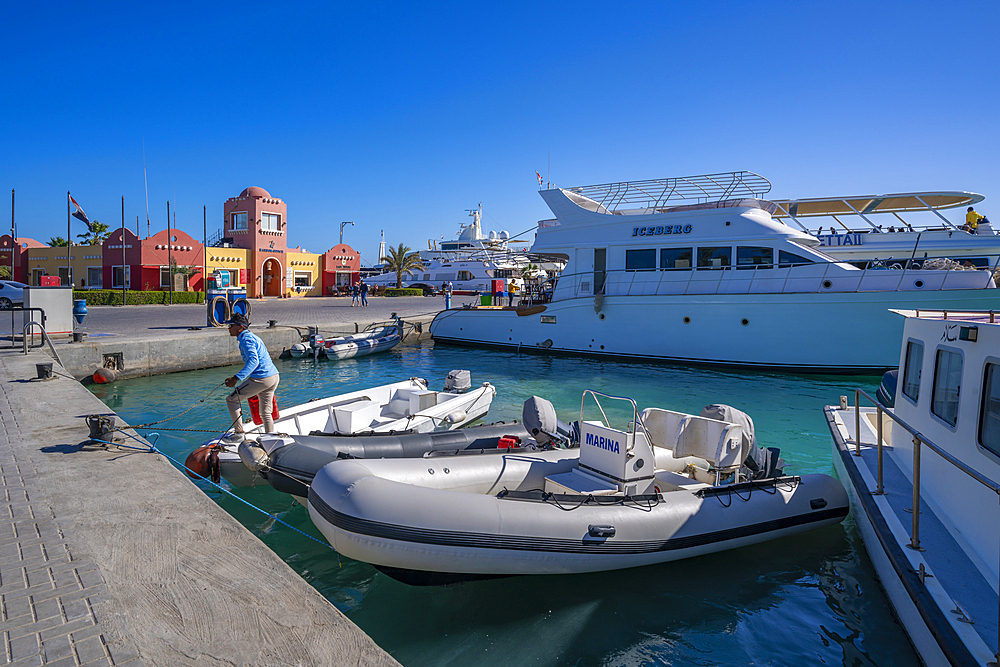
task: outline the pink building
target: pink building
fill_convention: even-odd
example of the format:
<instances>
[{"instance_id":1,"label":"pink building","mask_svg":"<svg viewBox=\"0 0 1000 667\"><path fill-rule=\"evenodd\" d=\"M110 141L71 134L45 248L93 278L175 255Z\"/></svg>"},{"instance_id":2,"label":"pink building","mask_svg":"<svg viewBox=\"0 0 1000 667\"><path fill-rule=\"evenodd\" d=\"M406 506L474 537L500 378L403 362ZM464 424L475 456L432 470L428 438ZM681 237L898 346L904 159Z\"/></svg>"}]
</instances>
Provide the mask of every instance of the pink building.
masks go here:
<instances>
[{"instance_id":1,"label":"pink building","mask_svg":"<svg viewBox=\"0 0 1000 667\"><path fill-rule=\"evenodd\" d=\"M360 254L347 244L338 244L322 255L323 278L322 285L323 285L322 294L327 296L336 293L338 288L352 285L359 282L360 272Z\"/></svg>"},{"instance_id":2,"label":"pink building","mask_svg":"<svg viewBox=\"0 0 1000 667\"><path fill-rule=\"evenodd\" d=\"M245 189L238 197L231 198L224 203L224 237L231 238L235 247L247 249L249 253L248 267L249 273L247 288L249 297L281 296L285 289L288 275L287 206L282 200L274 198L263 188L253 186Z\"/></svg>"}]
</instances>

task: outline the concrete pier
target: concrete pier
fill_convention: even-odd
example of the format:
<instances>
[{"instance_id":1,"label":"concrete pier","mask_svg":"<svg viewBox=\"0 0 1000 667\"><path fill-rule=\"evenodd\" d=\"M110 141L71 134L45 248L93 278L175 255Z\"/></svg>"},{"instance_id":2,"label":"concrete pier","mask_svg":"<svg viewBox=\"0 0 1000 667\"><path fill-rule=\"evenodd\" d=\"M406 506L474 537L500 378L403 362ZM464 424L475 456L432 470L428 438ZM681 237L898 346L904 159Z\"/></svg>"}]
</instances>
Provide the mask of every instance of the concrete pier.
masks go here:
<instances>
[{"instance_id":1,"label":"concrete pier","mask_svg":"<svg viewBox=\"0 0 1000 667\"><path fill-rule=\"evenodd\" d=\"M0 597L3 655L11 665L394 665L398 664L271 551L159 454L125 449L82 446L89 433L83 417L93 413L109 414L108 408L56 364L57 378L36 381L35 364L51 358L37 351L27 355L10 350L0 355L0 476L8 514L0 523Z\"/></svg>"}]
</instances>

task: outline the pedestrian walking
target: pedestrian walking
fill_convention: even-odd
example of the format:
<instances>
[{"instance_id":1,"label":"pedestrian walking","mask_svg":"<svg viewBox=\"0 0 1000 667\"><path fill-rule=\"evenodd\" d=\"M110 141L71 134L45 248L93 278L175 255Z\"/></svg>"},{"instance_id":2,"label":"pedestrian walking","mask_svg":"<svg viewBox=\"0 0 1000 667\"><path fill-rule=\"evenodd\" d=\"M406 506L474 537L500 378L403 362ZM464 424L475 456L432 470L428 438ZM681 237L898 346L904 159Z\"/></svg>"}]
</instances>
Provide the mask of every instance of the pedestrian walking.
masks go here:
<instances>
[{"instance_id":1,"label":"pedestrian walking","mask_svg":"<svg viewBox=\"0 0 1000 667\"><path fill-rule=\"evenodd\" d=\"M361 307L367 307L368 305L367 295L368 296L369 287L363 279L360 284L360 289Z\"/></svg>"},{"instance_id":2,"label":"pedestrian walking","mask_svg":"<svg viewBox=\"0 0 1000 667\"><path fill-rule=\"evenodd\" d=\"M352 307L359 305L360 290L359 285L355 283L351 287L352 303Z\"/></svg>"}]
</instances>

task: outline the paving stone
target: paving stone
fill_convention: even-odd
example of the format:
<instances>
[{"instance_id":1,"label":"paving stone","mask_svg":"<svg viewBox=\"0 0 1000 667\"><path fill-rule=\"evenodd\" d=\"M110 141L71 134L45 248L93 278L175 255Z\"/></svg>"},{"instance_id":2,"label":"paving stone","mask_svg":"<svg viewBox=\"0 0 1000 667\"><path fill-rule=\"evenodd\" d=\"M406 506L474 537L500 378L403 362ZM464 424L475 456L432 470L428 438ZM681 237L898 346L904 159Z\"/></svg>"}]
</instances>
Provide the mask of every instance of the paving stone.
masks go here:
<instances>
[{"instance_id":1,"label":"paving stone","mask_svg":"<svg viewBox=\"0 0 1000 667\"><path fill-rule=\"evenodd\" d=\"M4 599L4 614L5 622L11 622L11 619L26 615L31 615L31 606L29 598L23 596L22 598Z\"/></svg>"},{"instance_id":2,"label":"paving stone","mask_svg":"<svg viewBox=\"0 0 1000 667\"><path fill-rule=\"evenodd\" d=\"M77 632L82 632L89 628L94 626L93 617L87 616L56 625L48 629L39 632L40 639L44 641L49 638L62 634L67 635Z\"/></svg>"},{"instance_id":3,"label":"paving stone","mask_svg":"<svg viewBox=\"0 0 1000 667\"><path fill-rule=\"evenodd\" d=\"M107 654L104 643L100 637L89 637L76 644L75 647L79 660L83 664L101 658L106 658Z\"/></svg>"},{"instance_id":4,"label":"paving stone","mask_svg":"<svg viewBox=\"0 0 1000 667\"><path fill-rule=\"evenodd\" d=\"M17 660L8 663L8 667L33 667L42 665L42 657L39 653L31 656Z\"/></svg>"},{"instance_id":5,"label":"paving stone","mask_svg":"<svg viewBox=\"0 0 1000 667\"><path fill-rule=\"evenodd\" d=\"M34 655L39 654L40 648L37 635L33 634L29 634L18 638L11 639L9 643L11 660L16 660Z\"/></svg>"},{"instance_id":6,"label":"paving stone","mask_svg":"<svg viewBox=\"0 0 1000 667\"><path fill-rule=\"evenodd\" d=\"M69 635L62 634L57 636L46 639L42 641L42 648L44 659L46 663L64 658L73 656L73 647L70 641Z\"/></svg>"}]
</instances>

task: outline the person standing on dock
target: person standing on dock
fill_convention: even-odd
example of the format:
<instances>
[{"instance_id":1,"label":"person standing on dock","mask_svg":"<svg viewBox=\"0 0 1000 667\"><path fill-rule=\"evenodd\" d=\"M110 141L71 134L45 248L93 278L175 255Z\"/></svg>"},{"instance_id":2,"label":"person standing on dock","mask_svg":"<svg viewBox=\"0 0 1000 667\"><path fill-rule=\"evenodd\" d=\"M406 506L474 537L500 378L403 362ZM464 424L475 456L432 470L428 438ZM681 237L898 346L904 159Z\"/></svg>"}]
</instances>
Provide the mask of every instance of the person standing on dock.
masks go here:
<instances>
[{"instance_id":1,"label":"person standing on dock","mask_svg":"<svg viewBox=\"0 0 1000 667\"><path fill-rule=\"evenodd\" d=\"M446 281L443 286L443 290L445 302L445 310L449 310L451 305L452 289L452 285L451 281Z\"/></svg>"},{"instance_id":2,"label":"person standing on dock","mask_svg":"<svg viewBox=\"0 0 1000 667\"><path fill-rule=\"evenodd\" d=\"M368 300L367 298L369 290L369 287L365 281L361 279L360 288L361 307L368 307Z\"/></svg>"},{"instance_id":3,"label":"person standing on dock","mask_svg":"<svg viewBox=\"0 0 1000 667\"><path fill-rule=\"evenodd\" d=\"M359 285L356 283L351 286L352 303L352 307L359 305L359 293L360 295Z\"/></svg>"},{"instance_id":4,"label":"person standing on dock","mask_svg":"<svg viewBox=\"0 0 1000 667\"><path fill-rule=\"evenodd\" d=\"M227 407L233 422L233 430L237 433L243 433L241 400L258 395L264 432L271 433L274 429L272 413L273 397L279 382L279 374L263 341L249 330L250 323L246 315L236 314L229 321L229 335L238 338L240 353L245 365L237 374L226 379L225 386L237 388L226 399Z\"/></svg>"}]
</instances>

